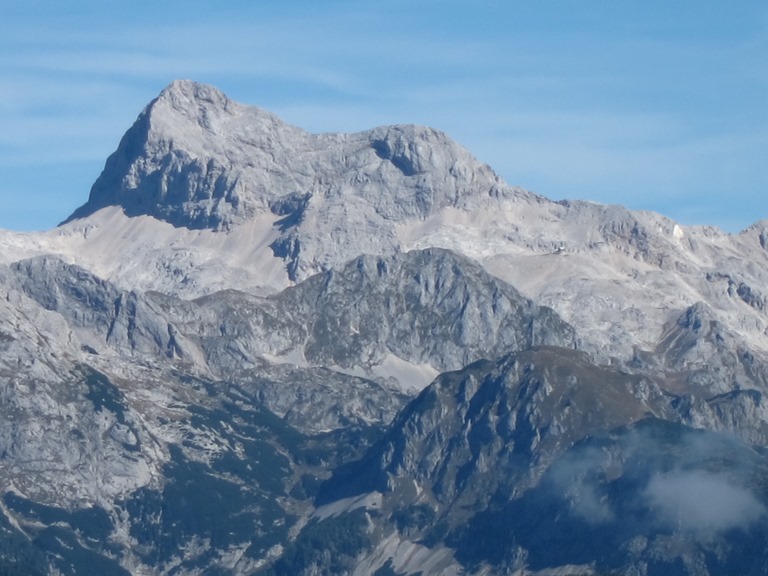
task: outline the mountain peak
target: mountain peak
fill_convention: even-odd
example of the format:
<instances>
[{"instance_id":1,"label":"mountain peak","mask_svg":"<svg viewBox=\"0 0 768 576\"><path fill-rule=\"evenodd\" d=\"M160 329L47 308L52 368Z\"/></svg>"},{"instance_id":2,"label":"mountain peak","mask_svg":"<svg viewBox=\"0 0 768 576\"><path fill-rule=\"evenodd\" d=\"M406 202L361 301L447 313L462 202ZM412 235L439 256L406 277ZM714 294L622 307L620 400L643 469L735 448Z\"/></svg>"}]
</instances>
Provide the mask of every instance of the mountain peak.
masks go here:
<instances>
[{"instance_id":1,"label":"mountain peak","mask_svg":"<svg viewBox=\"0 0 768 576\"><path fill-rule=\"evenodd\" d=\"M226 105L230 100L225 94L215 87L211 85L186 79L179 79L173 81L165 88L160 93L157 100L167 100L175 102L190 101L194 101L207 102L215 104L222 103Z\"/></svg>"},{"instance_id":2,"label":"mountain peak","mask_svg":"<svg viewBox=\"0 0 768 576\"><path fill-rule=\"evenodd\" d=\"M415 126L388 126L354 134L312 134L288 124L263 109L234 102L215 87L186 80L171 82L144 110L108 160L101 175L93 185L88 202L66 221L86 217L107 206L120 206L128 216L149 215L177 226L195 229L225 229L265 213L275 213L274 207L289 195L306 198L305 206L325 205L361 212L347 217L368 221L372 218L395 222L424 218L445 206L457 207L473 199L502 195L511 190L494 172L443 133L430 128Z\"/></svg>"},{"instance_id":3,"label":"mountain peak","mask_svg":"<svg viewBox=\"0 0 768 576\"><path fill-rule=\"evenodd\" d=\"M187 146L193 145L199 137L187 132L179 133L188 120L206 130L226 136L226 132L232 131L233 126L227 126L223 120L245 114L244 122L250 124L266 123L288 128L285 123L272 113L254 106L248 106L235 102L217 88L211 85L190 80L175 80L162 90L158 96L147 106L142 114L149 117L153 132L162 138L174 138L177 144Z\"/></svg>"},{"instance_id":4,"label":"mountain peak","mask_svg":"<svg viewBox=\"0 0 768 576\"><path fill-rule=\"evenodd\" d=\"M176 80L163 89L155 100L150 103L144 111L150 118L150 122L155 132L165 133L170 132L171 136L179 128L178 124L182 118L186 118L205 127L206 120L212 114L220 114L230 112L236 105L222 92L213 86L188 80Z\"/></svg>"}]
</instances>

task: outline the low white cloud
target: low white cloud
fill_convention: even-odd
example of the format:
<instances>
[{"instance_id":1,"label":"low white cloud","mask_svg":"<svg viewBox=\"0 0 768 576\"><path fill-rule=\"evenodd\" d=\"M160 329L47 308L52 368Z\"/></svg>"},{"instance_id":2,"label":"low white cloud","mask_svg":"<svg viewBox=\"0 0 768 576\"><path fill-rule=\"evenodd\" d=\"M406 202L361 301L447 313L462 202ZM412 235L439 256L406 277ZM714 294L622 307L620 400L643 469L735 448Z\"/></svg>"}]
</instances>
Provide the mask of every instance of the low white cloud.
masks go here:
<instances>
[{"instance_id":1,"label":"low white cloud","mask_svg":"<svg viewBox=\"0 0 768 576\"><path fill-rule=\"evenodd\" d=\"M605 456L601 451L594 449L586 449L574 454L566 455L555 464L550 472L556 494L566 502L571 514L591 524L601 524L615 520L615 515L599 482L600 471L604 465Z\"/></svg>"},{"instance_id":2,"label":"low white cloud","mask_svg":"<svg viewBox=\"0 0 768 576\"><path fill-rule=\"evenodd\" d=\"M657 474L651 478L643 494L648 506L658 521L672 529L703 534L715 533L737 528L746 529L765 515L766 509L749 490L735 484L725 476L699 471L676 471L664 474Z\"/></svg>"}]
</instances>

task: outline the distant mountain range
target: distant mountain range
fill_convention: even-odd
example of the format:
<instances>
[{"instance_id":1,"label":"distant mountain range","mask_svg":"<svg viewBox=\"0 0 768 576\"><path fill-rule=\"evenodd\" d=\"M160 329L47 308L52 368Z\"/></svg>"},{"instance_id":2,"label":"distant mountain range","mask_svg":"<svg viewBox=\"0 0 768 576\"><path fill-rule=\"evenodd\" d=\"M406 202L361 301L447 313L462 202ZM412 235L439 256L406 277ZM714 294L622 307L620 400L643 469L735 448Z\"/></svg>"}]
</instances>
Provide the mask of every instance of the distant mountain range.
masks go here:
<instances>
[{"instance_id":1,"label":"distant mountain range","mask_svg":"<svg viewBox=\"0 0 768 576\"><path fill-rule=\"evenodd\" d=\"M54 230L37 233L0 232L0 574L273 575L676 575L765 574L768 568L768 249L768 220L733 235L712 227L684 227L658 214L580 201L555 202L508 184L445 134L423 126L389 126L355 134L309 134L263 110L235 103L211 86L176 80L145 108L108 160L87 201Z\"/></svg>"}]
</instances>

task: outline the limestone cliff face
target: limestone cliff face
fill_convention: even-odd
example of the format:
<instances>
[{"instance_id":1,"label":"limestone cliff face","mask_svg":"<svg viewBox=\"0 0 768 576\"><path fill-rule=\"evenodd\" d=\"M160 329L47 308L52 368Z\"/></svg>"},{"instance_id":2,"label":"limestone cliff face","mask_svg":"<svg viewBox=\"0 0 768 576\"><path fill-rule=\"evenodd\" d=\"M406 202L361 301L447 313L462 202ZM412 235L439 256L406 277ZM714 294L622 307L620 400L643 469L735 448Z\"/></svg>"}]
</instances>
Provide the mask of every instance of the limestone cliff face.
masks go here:
<instances>
[{"instance_id":1,"label":"limestone cliff face","mask_svg":"<svg viewBox=\"0 0 768 576\"><path fill-rule=\"evenodd\" d=\"M491 195L524 193L506 186L491 170L440 131L418 126L383 127L356 134L312 134L288 125L264 110L237 104L213 87L180 80L170 85L142 113L124 137L93 186L88 202L72 214L68 220L82 219L107 206L119 206L128 216L149 215L180 228L226 230L264 213L276 214L281 234L271 246L277 256L286 258L292 280L317 271L317 262L343 261L362 253L391 252L396 246L395 224L424 219L445 207L464 207ZM332 245L316 246L320 237Z\"/></svg>"}]
</instances>

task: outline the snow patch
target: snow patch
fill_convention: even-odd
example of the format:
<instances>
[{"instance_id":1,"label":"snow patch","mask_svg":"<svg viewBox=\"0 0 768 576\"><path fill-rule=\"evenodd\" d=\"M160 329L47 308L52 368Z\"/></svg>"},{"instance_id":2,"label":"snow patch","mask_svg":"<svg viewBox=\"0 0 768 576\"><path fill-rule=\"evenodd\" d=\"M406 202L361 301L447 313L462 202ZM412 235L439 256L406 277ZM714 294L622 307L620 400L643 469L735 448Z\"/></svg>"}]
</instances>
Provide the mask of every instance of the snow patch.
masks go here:
<instances>
[{"instance_id":1,"label":"snow patch","mask_svg":"<svg viewBox=\"0 0 768 576\"><path fill-rule=\"evenodd\" d=\"M262 358L273 364L282 364L305 368L309 366L304 354L303 348L296 348L286 354L278 356L266 353L261 354Z\"/></svg>"},{"instance_id":2,"label":"snow patch","mask_svg":"<svg viewBox=\"0 0 768 576\"><path fill-rule=\"evenodd\" d=\"M365 379L382 380L393 383L397 390L409 395L414 395L419 392L432 382L440 373L439 371L429 364L415 364L389 353L380 364L373 365L368 368L359 365L351 368L347 368L336 365L327 366L328 368L340 373Z\"/></svg>"},{"instance_id":3,"label":"snow patch","mask_svg":"<svg viewBox=\"0 0 768 576\"><path fill-rule=\"evenodd\" d=\"M381 508L383 497L382 493L376 491L370 493L342 499L322 506L316 509L311 518L322 520L331 517L335 517L347 512L360 508L375 510L379 510Z\"/></svg>"},{"instance_id":4,"label":"snow patch","mask_svg":"<svg viewBox=\"0 0 768 576\"><path fill-rule=\"evenodd\" d=\"M371 371L374 376L384 378L394 378L400 385L402 391L408 394L414 394L419 392L432 382L439 374L440 372L430 364L415 364L402 359L390 353L381 364L372 367Z\"/></svg>"},{"instance_id":5,"label":"snow patch","mask_svg":"<svg viewBox=\"0 0 768 576\"><path fill-rule=\"evenodd\" d=\"M440 574L444 576L457 576L465 573L461 566L455 561L451 550L443 547L428 548L414 542L402 539L396 532L380 541L374 551L359 560L352 576L366 576L375 572L379 568L391 562L393 569L399 574Z\"/></svg>"}]
</instances>

